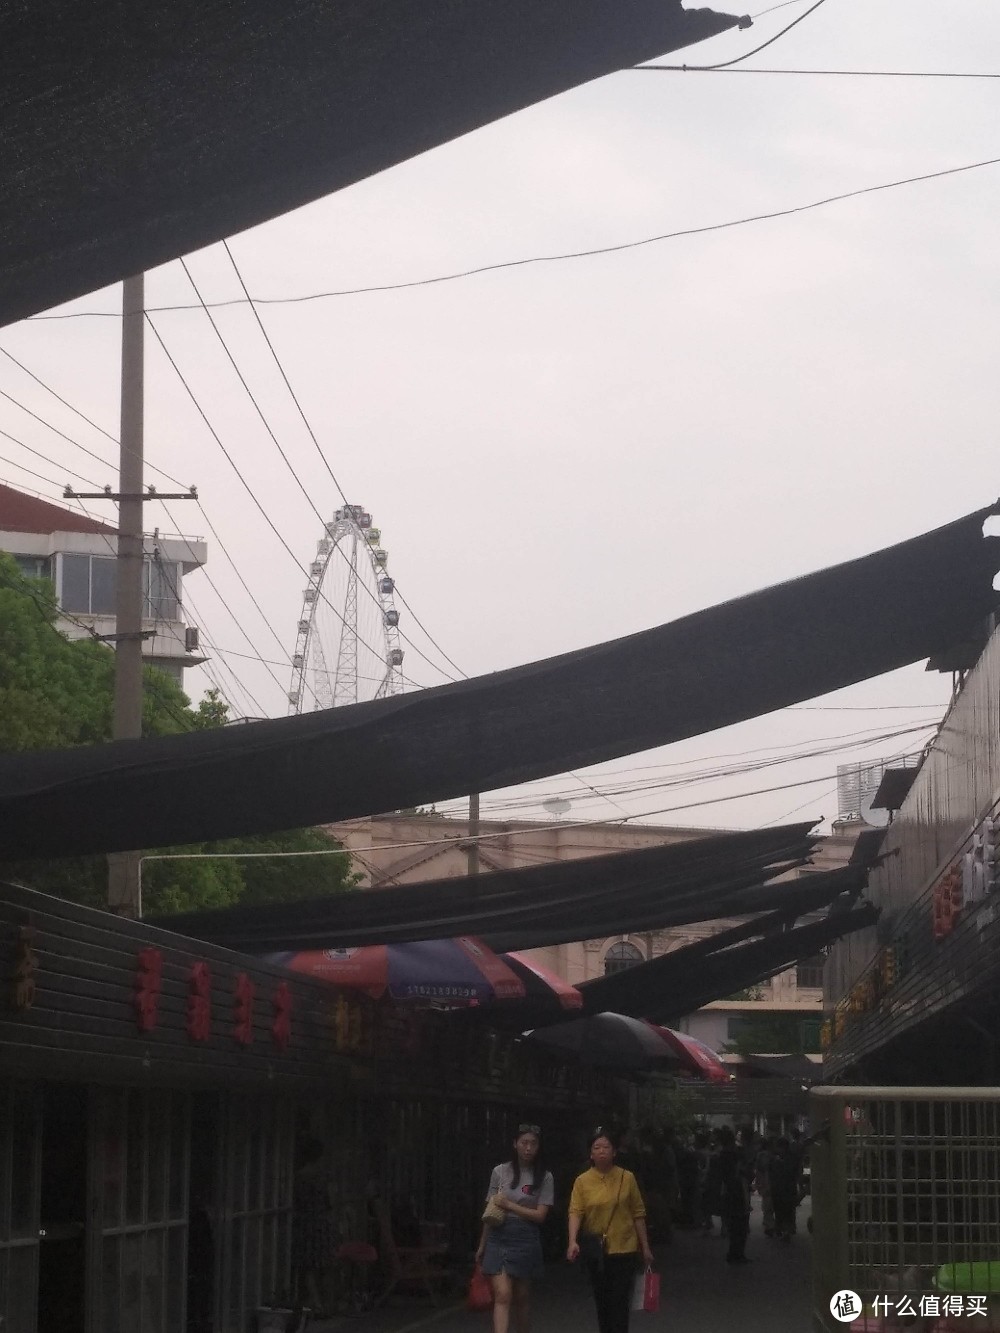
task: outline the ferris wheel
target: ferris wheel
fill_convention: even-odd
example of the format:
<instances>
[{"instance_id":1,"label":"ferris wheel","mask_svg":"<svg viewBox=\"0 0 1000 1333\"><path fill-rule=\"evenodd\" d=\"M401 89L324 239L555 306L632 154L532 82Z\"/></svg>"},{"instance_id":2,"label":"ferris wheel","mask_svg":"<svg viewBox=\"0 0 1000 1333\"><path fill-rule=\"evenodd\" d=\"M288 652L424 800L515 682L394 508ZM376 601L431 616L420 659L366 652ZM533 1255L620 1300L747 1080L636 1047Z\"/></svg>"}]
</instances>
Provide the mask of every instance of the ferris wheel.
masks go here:
<instances>
[{"instance_id":1,"label":"ferris wheel","mask_svg":"<svg viewBox=\"0 0 1000 1333\"><path fill-rule=\"evenodd\" d=\"M371 514L358 504L338 508L319 541L303 597L292 664L292 678L288 694L289 714L356 703L403 693L402 653L398 629L400 616L394 602L395 584L387 572L388 554L381 543L381 530L373 526Z\"/></svg>"}]
</instances>

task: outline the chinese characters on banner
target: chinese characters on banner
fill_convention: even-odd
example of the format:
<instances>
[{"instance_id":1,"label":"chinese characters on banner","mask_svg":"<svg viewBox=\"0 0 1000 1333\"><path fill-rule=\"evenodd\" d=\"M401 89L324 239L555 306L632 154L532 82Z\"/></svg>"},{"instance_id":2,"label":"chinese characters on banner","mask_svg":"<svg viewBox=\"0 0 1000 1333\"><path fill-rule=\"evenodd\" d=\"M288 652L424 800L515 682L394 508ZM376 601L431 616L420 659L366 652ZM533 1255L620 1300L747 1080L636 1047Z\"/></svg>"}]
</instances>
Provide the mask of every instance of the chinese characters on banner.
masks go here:
<instances>
[{"instance_id":1,"label":"chinese characters on banner","mask_svg":"<svg viewBox=\"0 0 1000 1333\"><path fill-rule=\"evenodd\" d=\"M238 1043L248 1047L253 1041L253 1004L255 993L255 988L250 978L244 971L237 975L234 991L233 1012L233 1036Z\"/></svg>"},{"instance_id":2,"label":"chinese characters on banner","mask_svg":"<svg viewBox=\"0 0 1000 1333\"><path fill-rule=\"evenodd\" d=\"M272 1037L275 1044L282 1053L286 1050L291 1037L291 1024L292 994L286 982L280 982L273 995L272 1001L274 1016L271 1026Z\"/></svg>"},{"instance_id":3,"label":"chinese characters on banner","mask_svg":"<svg viewBox=\"0 0 1000 1333\"><path fill-rule=\"evenodd\" d=\"M162 986L163 959L161 950L152 947L141 949L137 957L137 968L133 986L133 1006L136 1012L138 1030L143 1033L153 1031L157 1025L159 1016L159 1003Z\"/></svg>"},{"instance_id":4,"label":"chinese characters on banner","mask_svg":"<svg viewBox=\"0 0 1000 1333\"><path fill-rule=\"evenodd\" d=\"M196 962L190 968L185 1027L189 1037L194 1041L205 1042L209 1039L211 1032L211 972L208 964L204 962Z\"/></svg>"}]
</instances>

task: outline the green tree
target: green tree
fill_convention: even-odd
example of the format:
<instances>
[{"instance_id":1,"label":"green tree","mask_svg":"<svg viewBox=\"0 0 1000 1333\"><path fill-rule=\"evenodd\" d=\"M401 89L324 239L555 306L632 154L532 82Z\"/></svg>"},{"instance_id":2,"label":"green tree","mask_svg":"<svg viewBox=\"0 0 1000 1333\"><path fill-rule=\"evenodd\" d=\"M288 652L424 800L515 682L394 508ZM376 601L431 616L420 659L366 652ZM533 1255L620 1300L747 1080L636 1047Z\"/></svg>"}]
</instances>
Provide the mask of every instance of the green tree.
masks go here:
<instances>
[{"instance_id":1,"label":"green tree","mask_svg":"<svg viewBox=\"0 0 1000 1333\"><path fill-rule=\"evenodd\" d=\"M0 552L0 751L60 748L108 741L112 733L114 654L104 645L92 640L70 641L55 627L57 608L51 583L23 576L10 556ZM321 830L307 829L149 852L143 862L143 915L228 906L241 902L289 901L338 891L357 882L347 855L192 859L159 859L184 853L229 852L281 853L330 851L339 845ZM143 734L149 736L212 728L228 723L228 708L216 689L208 691L195 709L174 680L152 668L144 668ZM48 893L98 908L106 902L107 864L103 855L4 864L0 873Z\"/></svg>"}]
</instances>

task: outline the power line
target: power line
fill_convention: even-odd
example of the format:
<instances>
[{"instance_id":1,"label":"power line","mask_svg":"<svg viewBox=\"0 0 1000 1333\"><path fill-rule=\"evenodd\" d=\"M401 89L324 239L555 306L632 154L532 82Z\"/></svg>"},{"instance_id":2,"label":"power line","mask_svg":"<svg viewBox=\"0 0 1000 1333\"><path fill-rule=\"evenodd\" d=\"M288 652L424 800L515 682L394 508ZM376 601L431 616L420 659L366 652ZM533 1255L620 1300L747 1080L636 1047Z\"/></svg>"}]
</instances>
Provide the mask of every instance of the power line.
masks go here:
<instances>
[{"instance_id":1,"label":"power line","mask_svg":"<svg viewBox=\"0 0 1000 1333\"><path fill-rule=\"evenodd\" d=\"M664 65L653 64L631 67L624 72L650 72L717 73L812 76L920 79L993 80L1000 79L1000 73L986 72L873 70L805 68L732 68L705 66Z\"/></svg>"},{"instance_id":2,"label":"power line","mask_svg":"<svg viewBox=\"0 0 1000 1333\"><path fill-rule=\"evenodd\" d=\"M0 456L0 463L4 463L21 471L52 486L59 488L63 487L65 483L44 476L31 469L4 456Z\"/></svg>"},{"instance_id":3,"label":"power line","mask_svg":"<svg viewBox=\"0 0 1000 1333\"><path fill-rule=\"evenodd\" d=\"M728 61L704 66L679 66L674 68L707 71L722 70L737 64L749 58L775 43L819 8L826 0L816 0L808 9L773 36L749 51Z\"/></svg>"},{"instance_id":4,"label":"power line","mask_svg":"<svg viewBox=\"0 0 1000 1333\"><path fill-rule=\"evenodd\" d=\"M326 470L345 505L349 503L345 492L336 476L294 389L252 299L228 242L224 239L222 243L251 310L284 383L314 446ZM396 584L394 590L419 627L444 659L462 676L467 678L467 674L450 657L425 627ZM406 634L399 630L403 639L417 650L421 656L425 656Z\"/></svg>"},{"instance_id":5,"label":"power line","mask_svg":"<svg viewBox=\"0 0 1000 1333\"><path fill-rule=\"evenodd\" d=\"M260 406L214 318L204 301L185 260L181 258L180 263L201 305L239 380L282 459L319 522L325 530L326 520L314 502L310 493L302 481ZM319 595L344 626L344 618L319 588ZM383 655L358 635L359 642L377 659ZM337 543L336 548L341 557L350 565L350 559ZM378 601L365 582L364 590L373 601ZM426 659L436 669L446 676L449 674ZM380 614L382 608L378 602ZM304 575L304 567L300 566Z\"/></svg>"},{"instance_id":6,"label":"power line","mask_svg":"<svg viewBox=\"0 0 1000 1333\"><path fill-rule=\"evenodd\" d=\"M64 472L99 490L99 485L76 471L60 463L6 431L0 428L0 435L37 457L57 468L63 467ZM51 483L57 485L61 483Z\"/></svg>"},{"instance_id":7,"label":"power line","mask_svg":"<svg viewBox=\"0 0 1000 1333\"><path fill-rule=\"evenodd\" d=\"M792 216L867 195L956 175L999 164L1000 158L993 158L848 191L803 204L696 227L685 228L640 239L613 245L498 262L423 279L310 293L290 297L252 298L255 305L299 304L312 301L426 287L509 269L594 257L627 251L666 241L727 230L750 224ZM113 312L84 311L49 315L35 315L31 319L64 319L86 317L121 317ZM163 311L202 310L200 305L178 304L147 308L146 315ZM247 303L244 297L205 304L212 309Z\"/></svg>"},{"instance_id":8,"label":"power line","mask_svg":"<svg viewBox=\"0 0 1000 1333\"><path fill-rule=\"evenodd\" d=\"M102 427L64 398L59 393L1 346L0 352L41 387L53 396L58 401L117 446L122 447L117 437ZM72 445L113 471L117 473L117 464L109 461L65 433L8 393L0 389L0 394L36 420ZM144 459L146 467L162 476L181 489L187 489L186 484ZM125 445L125 453L135 456L135 450ZM88 481L89 486L96 484Z\"/></svg>"},{"instance_id":9,"label":"power line","mask_svg":"<svg viewBox=\"0 0 1000 1333\"><path fill-rule=\"evenodd\" d=\"M290 546L272 520L209 420L205 412L172 355L167 348L147 310L144 316L163 350L216 443L221 450L263 518L304 577L308 578L307 572ZM343 624L343 619L324 596L323 599Z\"/></svg>"},{"instance_id":10,"label":"power line","mask_svg":"<svg viewBox=\"0 0 1000 1333\"><path fill-rule=\"evenodd\" d=\"M283 691L283 687L277 677L271 669L269 665L265 660L245 629L237 617L232 612L227 603L225 598L206 569L202 566L200 571L204 574L206 581L219 600L220 604L228 611L231 619L247 643L254 652L255 656L252 660L256 660L265 666L274 683ZM241 687L253 703L259 712L265 712L257 700L253 696L247 688L240 683ZM177 526L176 521L166 503L161 500L160 502L169 520L173 526ZM190 542L183 534L179 534L182 540L187 544L189 552L194 560L195 554ZM218 654L220 650L216 646L209 641L209 646ZM236 680L235 672L225 664ZM226 550L227 559L229 557L231 565L233 563ZM264 614L260 607L258 606L262 616ZM192 602L192 610L195 609ZM208 638L206 630L206 640Z\"/></svg>"}]
</instances>

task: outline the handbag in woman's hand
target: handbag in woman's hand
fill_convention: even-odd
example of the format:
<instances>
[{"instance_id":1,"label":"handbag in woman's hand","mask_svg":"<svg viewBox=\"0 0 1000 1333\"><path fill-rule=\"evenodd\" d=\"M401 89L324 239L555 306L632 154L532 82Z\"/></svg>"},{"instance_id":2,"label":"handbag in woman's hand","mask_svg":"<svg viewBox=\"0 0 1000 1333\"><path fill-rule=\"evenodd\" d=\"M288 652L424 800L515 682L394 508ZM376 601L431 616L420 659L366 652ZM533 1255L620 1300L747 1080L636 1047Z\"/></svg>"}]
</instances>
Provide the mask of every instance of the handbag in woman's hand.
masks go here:
<instances>
[{"instance_id":1,"label":"handbag in woman's hand","mask_svg":"<svg viewBox=\"0 0 1000 1333\"><path fill-rule=\"evenodd\" d=\"M503 1224L506 1219L506 1214L497 1204L495 1198L491 1198L488 1202L482 1216L483 1223L493 1226L498 1226Z\"/></svg>"}]
</instances>

